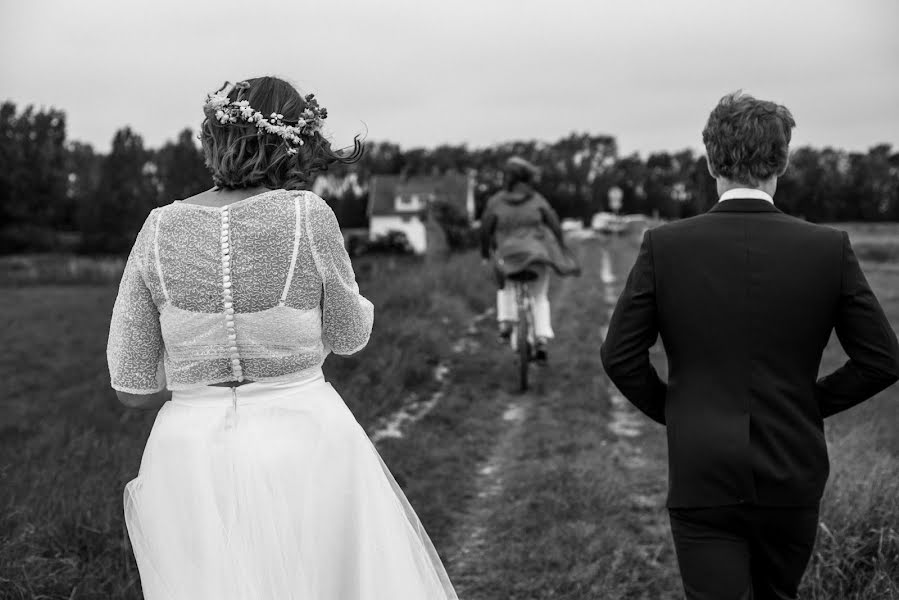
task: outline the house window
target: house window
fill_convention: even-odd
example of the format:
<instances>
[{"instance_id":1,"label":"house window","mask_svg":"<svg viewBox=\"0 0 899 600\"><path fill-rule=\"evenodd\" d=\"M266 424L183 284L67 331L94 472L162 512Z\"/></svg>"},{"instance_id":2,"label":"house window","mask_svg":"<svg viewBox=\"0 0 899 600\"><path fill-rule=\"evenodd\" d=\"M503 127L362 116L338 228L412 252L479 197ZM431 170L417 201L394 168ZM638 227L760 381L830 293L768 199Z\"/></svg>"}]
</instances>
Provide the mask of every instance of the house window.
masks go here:
<instances>
[{"instance_id":1,"label":"house window","mask_svg":"<svg viewBox=\"0 0 899 600\"><path fill-rule=\"evenodd\" d=\"M413 219L414 218L410 215L402 215L402 217L401 218L403 223L411 223Z\"/></svg>"},{"instance_id":2,"label":"house window","mask_svg":"<svg viewBox=\"0 0 899 600\"><path fill-rule=\"evenodd\" d=\"M418 211L421 207L420 199L418 194L411 194L407 196L405 195L399 194L395 196L395 209L399 211Z\"/></svg>"}]
</instances>

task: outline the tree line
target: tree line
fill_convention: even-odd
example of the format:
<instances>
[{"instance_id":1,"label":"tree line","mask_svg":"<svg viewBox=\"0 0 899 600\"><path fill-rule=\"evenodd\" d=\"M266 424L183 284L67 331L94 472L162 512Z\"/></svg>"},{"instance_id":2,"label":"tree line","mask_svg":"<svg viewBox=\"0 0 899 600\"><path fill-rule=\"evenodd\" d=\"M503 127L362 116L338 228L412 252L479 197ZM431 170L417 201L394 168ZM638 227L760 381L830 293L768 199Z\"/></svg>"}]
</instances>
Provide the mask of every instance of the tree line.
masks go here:
<instances>
[{"instance_id":1,"label":"tree line","mask_svg":"<svg viewBox=\"0 0 899 600\"><path fill-rule=\"evenodd\" d=\"M126 126L114 134L110 151L104 154L83 143L66 139L66 113L56 109L18 108L9 100L0 105L0 252L69 251L89 253L118 253L126 251L150 209L210 188L211 183L195 133L187 128L159 148L147 148L141 136ZM461 145L405 149L391 142L366 142L366 153L360 162L327 171L317 184L344 227L366 227L368 183L374 175L396 174L416 175L452 172L471 173L475 179L475 199L478 212L501 184L501 167L508 157L519 154L542 168L540 189L563 219L589 221L594 213L609 210L609 189L621 189L622 213L644 213L674 220L707 211L717 199L714 181L707 172L705 157L689 150L620 156L614 136L573 133L555 142L517 141L476 149ZM899 221L899 153L884 143L861 152L805 147L794 149L787 174L778 181L777 204L785 212L816 222L859 221Z\"/></svg>"}]
</instances>

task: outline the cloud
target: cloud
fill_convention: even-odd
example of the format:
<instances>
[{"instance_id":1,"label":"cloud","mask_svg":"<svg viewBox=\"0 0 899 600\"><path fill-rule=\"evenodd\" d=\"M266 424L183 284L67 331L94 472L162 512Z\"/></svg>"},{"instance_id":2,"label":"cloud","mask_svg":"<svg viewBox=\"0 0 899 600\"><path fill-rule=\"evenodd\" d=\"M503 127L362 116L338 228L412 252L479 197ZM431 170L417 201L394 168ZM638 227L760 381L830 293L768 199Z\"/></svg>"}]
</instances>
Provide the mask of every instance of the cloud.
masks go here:
<instances>
[{"instance_id":1,"label":"cloud","mask_svg":"<svg viewBox=\"0 0 899 600\"><path fill-rule=\"evenodd\" d=\"M70 137L84 139L105 150L116 129L129 123L153 146L198 123L203 96L223 82L263 74L281 75L308 91L316 91L331 113L329 124L336 142L344 143L367 125L372 139L392 139L406 146L469 142L472 146L521 138L555 139L573 130L617 135L623 152L697 147L702 123L719 96L738 88L787 104L798 118L797 140L861 149L880 141L899 142L899 78L895 78L899 40L890 29L899 19L899 6L891 0L867 0L851 4L810 1L736 0L723 4L714 0L617 2L602 0L455 0L451 2L412 0L241 3L218 0L116 2L95 0L78 3L50 0L39 3L9 3L0 26L0 50L6 58L0 65L4 93L15 102L58 106L68 112Z\"/></svg>"}]
</instances>

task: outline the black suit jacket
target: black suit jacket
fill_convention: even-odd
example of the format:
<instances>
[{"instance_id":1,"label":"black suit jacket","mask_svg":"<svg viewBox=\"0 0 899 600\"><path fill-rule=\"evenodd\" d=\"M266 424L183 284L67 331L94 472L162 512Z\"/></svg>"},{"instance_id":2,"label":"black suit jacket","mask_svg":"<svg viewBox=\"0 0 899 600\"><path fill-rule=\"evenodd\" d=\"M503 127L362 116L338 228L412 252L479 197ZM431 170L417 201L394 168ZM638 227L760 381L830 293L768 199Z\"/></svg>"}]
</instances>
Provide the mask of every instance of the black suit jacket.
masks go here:
<instances>
[{"instance_id":1,"label":"black suit jacket","mask_svg":"<svg viewBox=\"0 0 899 600\"><path fill-rule=\"evenodd\" d=\"M774 506L805 506L819 503L829 471L822 419L862 402L899 379L899 346L894 332L862 273L846 233L789 217L763 199L732 199L721 202L706 214L647 231L635 263L614 312L601 352L603 366L619 390L646 415L667 427L669 458L669 507L697 507L744 503ZM821 355L834 329L849 359L841 368L818 381ZM660 334L670 366L667 384L661 380L650 363L648 351Z\"/></svg>"}]
</instances>

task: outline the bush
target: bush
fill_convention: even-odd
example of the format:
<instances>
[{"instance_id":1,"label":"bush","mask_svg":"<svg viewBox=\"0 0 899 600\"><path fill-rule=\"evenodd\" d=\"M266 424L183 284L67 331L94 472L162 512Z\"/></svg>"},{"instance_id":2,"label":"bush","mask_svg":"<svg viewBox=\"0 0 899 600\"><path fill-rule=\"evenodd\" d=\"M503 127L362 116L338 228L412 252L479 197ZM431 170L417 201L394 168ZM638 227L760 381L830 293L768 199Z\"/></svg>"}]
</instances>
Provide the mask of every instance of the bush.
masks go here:
<instances>
[{"instance_id":1,"label":"bush","mask_svg":"<svg viewBox=\"0 0 899 600\"><path fill-rule=\"evenodd\" d=\"M378 236L374 239L369 241L362 246L357 245L354 249L358 254L362 252L378 254L413 254L414 250L405 233L398 231L389 231L387 234Z\"/></svg>"},{"instance_id":2,"label":"bush","mask_svg":"<svg viewBox=\"0 0 899 600\"><path fill-rule=\"evenodd\" d=\"M479 230L472 225L465 210L457 205L444 201L436 201L431 204L432 214L435 221L443 230L449 250L455 252L476 248L479 243Z\"/></svg>"},{"instance_id":3,"label":"bush","mask_svg":"<svg viewBox=\"0 0 899 600\"><path fill-rule=\"evenodd\" d=\"M32 224L19 224L13 226L0 229L0 255L12 254L26 252L44 252L58 250L60 245L57 233L51 229Z\"/></svg>"},{"instance_id":4,"label":"bush","mask_svg":"<svg viewBox=\"0 0 899 600\"><path fill-rule=\"evenodd\" d=\"M354 235L349 235L346 239L346 245L348 254L352 257L357 257L363 255L368 250L369 243L367 235L356 234Z\"/></svg>"}]
</instances>

